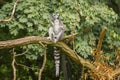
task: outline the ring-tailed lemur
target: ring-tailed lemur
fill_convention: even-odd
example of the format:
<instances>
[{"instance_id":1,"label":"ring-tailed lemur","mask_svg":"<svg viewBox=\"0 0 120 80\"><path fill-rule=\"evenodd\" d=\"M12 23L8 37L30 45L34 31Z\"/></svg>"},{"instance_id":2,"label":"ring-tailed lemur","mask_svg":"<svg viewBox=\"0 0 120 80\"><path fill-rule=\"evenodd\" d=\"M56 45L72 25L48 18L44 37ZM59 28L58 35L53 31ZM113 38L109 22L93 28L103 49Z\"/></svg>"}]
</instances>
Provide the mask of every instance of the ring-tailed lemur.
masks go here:
<instances>
[{"instance_id":1,"label":"ring-tailed lemur","mask_svg":"<svg viewBox=\"0 0 120 80\"><path fill-rule=\"evenodd\" d=\"M56 43L58 41L62 38L64 37L65 28L64 27L63 23L60 19L59 16L59 14L53 13L52 17L51 18L51 27L49 29L49 35L48 39L51 40ZM55 61L56 73L56 77L59 77L59 72L60 60L60 56L59 51L55 46L54 49L54 57Z\"/></svg>"}]
</instances>

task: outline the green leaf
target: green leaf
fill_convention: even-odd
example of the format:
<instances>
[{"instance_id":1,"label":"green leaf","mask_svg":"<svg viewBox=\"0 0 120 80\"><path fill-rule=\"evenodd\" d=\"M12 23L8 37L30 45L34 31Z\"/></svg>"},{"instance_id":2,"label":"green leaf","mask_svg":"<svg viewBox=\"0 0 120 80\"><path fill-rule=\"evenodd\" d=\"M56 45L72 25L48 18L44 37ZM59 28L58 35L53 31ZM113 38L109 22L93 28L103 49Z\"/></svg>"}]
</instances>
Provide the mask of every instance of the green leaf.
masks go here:
<instances>
[{"instance_id":1,"label":"green leaf","mask_svg":"<svg viewBox=\"0 0 120 80\"><path fill-rule=\"evenodd\" d=\"M27 22L27 26L29 27L33 26L33 23Z\"/></svg>"},{"instance_id":2,"label":"green leaf","mask_svg":"<svg viewBox=\"0 0 120 80\"><path fill-rule=\"evenodd\" d=\"M20 18L19 21L23 23L27 22L28 21L27 18Z\"/></svg>"}]
</instances>

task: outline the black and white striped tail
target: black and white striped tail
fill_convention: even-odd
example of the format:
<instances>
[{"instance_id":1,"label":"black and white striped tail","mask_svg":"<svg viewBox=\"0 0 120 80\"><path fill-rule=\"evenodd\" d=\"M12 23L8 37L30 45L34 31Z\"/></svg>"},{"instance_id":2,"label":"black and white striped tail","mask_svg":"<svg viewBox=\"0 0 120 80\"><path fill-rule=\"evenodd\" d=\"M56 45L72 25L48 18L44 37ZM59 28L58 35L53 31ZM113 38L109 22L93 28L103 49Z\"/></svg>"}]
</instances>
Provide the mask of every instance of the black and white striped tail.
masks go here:
<instances>
[{"instance_id":1,"label":"black and white striped tail","mask_svg":"<svg viewBox=\"0 0 120 80\"><path fill-rule=\"evenodd\" d=\"M56 73L56 78L59 78L59 74L60 66L60 54L58 48L54 47L54 57L55 61Z\"/></svg>"}]
</instances>

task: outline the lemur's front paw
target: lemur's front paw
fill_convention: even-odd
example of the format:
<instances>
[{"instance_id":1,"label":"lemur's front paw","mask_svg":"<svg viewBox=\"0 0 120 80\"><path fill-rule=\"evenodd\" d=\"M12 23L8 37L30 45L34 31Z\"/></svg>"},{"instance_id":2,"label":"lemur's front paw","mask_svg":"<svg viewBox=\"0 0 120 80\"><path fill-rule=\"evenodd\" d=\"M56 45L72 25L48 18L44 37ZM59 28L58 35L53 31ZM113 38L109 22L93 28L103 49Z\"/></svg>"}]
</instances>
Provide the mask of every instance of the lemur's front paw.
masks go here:
<instances>
[{"instance_id":1,"label":"lemur's front paw","mask_svg":"<svg viewBox=\"0 0 120 80\"><path fill-rule=\"evenodd\" d=\"M57 43L59 41L56 39L55 38L54 43Z\"/></svg>"},{"instance_id":2,"label":"lemur's front paw","mask_svg":"<svg viewBox=\"0 0 120 80\"><path fill-rule=\"evenodd\" d=\"M50 37L47 37L48 40L50 40Z\"/></svg>"}]
</instances>

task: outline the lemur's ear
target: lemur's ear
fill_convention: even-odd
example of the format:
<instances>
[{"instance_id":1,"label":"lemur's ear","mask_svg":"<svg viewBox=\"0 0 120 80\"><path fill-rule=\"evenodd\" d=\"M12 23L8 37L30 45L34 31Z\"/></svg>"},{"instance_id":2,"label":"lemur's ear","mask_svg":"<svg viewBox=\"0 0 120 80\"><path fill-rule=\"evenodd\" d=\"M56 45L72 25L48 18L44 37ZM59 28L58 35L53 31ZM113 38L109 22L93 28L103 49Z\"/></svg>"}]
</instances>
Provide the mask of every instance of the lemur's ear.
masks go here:
<instances>
[{"instance_id":1,"label":"lemur's ear","mask_svg":"<svg viewBox=\"0 0 120 80\"><path fill-rule=\"evenodd\" d=\"M59 16L59 13L56 14Z\"/></svg>"},{"instance_id":2,"label":"lemur's ear","mask_svg":"<svg viewBox=\"0 0 120 80\"><path fill-rule=\"evenodd\" d=\"M56 14L54 13L51 15L54 16Z\"/></svg>"},{"instance_id":3,"label":"lemur's ear","mask_svg":"<svg viewBox=\"0 0 120 80\"><path fill-rule=\"evenodd\" d=\"M59 13L53 13L52 16L59 16Z\"/></svg>"}]
</instances>

